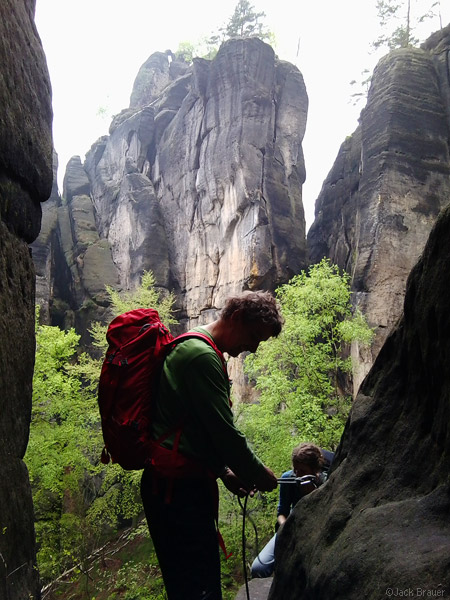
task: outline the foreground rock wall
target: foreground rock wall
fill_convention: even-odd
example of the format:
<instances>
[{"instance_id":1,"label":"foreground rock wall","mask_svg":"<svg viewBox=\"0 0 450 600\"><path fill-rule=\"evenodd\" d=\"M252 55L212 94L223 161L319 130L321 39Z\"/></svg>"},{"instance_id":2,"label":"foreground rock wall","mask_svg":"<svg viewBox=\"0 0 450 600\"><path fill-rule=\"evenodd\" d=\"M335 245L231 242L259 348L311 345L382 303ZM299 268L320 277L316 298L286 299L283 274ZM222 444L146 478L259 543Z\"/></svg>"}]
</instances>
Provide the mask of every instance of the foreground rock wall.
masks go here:
<instances>
[{"instance_id":1,"label":"foreground rock wall","mask_svg":"<svg viewBox=\"0 0 450 600\"><path fill-rule=\"evenodd\" d=\"M393 51L381 60L375 69L366 107L361 114L359 128L343 144L317 201L315 221L308 234L308 245L312 262L318 262L325 255L351 274L355 303L368 318L370 324L376 328L375 342L369 352L353 347L354 356L361 367L355 378L356 391L389 333L401 314L407 276L422 250L439 212L450 200L450 157L449 150L450 128L450 80L448 68L448 53L450 49L450 25L430 38L422 49L409 48Z\"/></svg>"},{"instance_id":2,"label":"foreground rock wall","mask_svg":"<svg viewBox=\"0 0 450 600\"><path fill-rule=\"evenodd\" d=\"M446 208L436 223L422 256L408 278L403 317L382 348L354 403L328 483L298 503L279 536L274 583L269 596L271 600L376 600L390 596L447 598L450 593L450 373L448 367L450 356L450 297L447 289L450 276L450 208Z\"/></svg>"},{"instance_id":3,"label":"foreground rock wall","mask_svg":"<svg viewBox=\"0 0 450 600\"><path fill-rule=\"evenodd\" d=\"M34 23L35 0L3 0L0 7L0 176L0 481L0 598L6 600L38 599L40 595L35 556L33 510L27 470L23 461L28 439L31 410L31 386L35 353L34 330L34 295L35 281L34 270L28 245L39 233L41 214L40 203L48 198L52 187L51 92L45 58Z\"/></svg>"}]
</instances>

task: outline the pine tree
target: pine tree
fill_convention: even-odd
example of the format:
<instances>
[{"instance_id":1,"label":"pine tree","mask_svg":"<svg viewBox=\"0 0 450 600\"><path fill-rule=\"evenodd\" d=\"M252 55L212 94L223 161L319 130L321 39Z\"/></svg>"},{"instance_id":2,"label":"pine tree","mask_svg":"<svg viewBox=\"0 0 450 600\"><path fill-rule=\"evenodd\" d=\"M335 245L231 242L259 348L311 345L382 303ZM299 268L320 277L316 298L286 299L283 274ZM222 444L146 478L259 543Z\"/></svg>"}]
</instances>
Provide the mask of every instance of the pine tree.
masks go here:
<instances>
[{"instance_id":1,"label":"pine tree","mask_svg":"<svg viewBox=\"0 0 450 600\"><path fill-rule=\"evenodd\" d=\"M269 39L270 35L260 20L266 16L264 12L256 12L254 6L250 4L249 0L239 0L239 1L235 8L234 12L224 30L225 36L227 38L240 37L247 37L256 36L262 39Z\"/></svg>"},{"instance_id":2,"label":"pine tree","mask_svg":"<svg viewBox=\"0 0 450 600\"><path fill-rule=\"evenodd\" d=\"M417 4L410 0L377 0L376 6L381 34L369 44L374 52L386 48L390 51L399 48L405 48L419 45L424 33L423 28L421 39L417 37L419 27L425 22L433 19L438 18L440 28L442 28L442 22L440 8L440 0L429 1L424 13L423 9L424 5L420 3L420 13ZM355 106L361 100L366 99L371 82L372 76L367 68L361 72L361 79L349 82L357 90L351 94L352 101ZM432 32L428 31L427 35Z\"/></svg>"},{"instance_id":3,"label":"pine tree","mask_svg":"<svg viewBox=\"0 0 450 600\"><path fill-rule=\"evenodd\" d=\"M440 12L440 1L430 2L427 11L418 13L418 9L411 0L377 0L376 7L382 33L372 44L374 50L385 46L390 50L418 45L420 41L415 34L416 27L426 20L437 16Z\"/></svg>"}]
</instances>

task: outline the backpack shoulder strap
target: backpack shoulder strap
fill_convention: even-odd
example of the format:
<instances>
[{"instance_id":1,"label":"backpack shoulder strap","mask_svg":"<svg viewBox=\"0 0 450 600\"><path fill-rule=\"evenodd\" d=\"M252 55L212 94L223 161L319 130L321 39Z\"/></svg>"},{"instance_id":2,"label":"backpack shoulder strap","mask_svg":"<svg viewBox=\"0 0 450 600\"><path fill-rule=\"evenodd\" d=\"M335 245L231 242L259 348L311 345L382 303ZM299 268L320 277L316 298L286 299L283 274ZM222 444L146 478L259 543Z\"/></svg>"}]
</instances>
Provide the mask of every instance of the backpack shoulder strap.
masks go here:
<instances>
[{"instance_id":1,"label":"backpack shoulder strap","mask_svg":"<svg viewBox=\"0 0 450 600\"><path fill-rule=\"evenodd\" d=\"M223 354L212 339L207 335L200 332L191 331L180 335L175 338L170 342L174 345L186 339L193 338L201 339L210 345L215 351L221 361L224 372L227 376L227 368L225 359Z\"/></svg>"}]
</instances>

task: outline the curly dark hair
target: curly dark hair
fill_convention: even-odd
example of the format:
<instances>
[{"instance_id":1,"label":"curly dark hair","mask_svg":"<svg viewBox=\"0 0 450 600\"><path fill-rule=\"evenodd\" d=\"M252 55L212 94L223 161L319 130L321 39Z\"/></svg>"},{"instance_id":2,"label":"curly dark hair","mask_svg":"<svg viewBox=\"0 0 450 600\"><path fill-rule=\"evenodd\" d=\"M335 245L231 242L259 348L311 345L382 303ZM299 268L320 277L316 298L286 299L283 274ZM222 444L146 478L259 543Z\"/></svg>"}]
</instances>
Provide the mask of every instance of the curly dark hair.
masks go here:
<instances>
[{"instance_id":1,"label":"curly dark hair","mask_svg":"<svg viewBox=\"0 0 450 600\"><path fill-rule=\"evenodd\" d=\"M322 470L324 462L324 459L321 451L319 447L314 444L310 443L303 443L293 449L292 454L292 463L299 463L304 464L312 468L316 473Z\"/></svg>"},{"instance_id":2,"label":"curly dark hair","mask_svg":"<svg viewBox=\"0 0 450 600\"><path fill-rule=\"evenodd\" d=\"M223 320L229 320L237 312L244 322L270 326L272 329L272 335L277 336L281 331L284 320L281 314L279 304L272 294L266 291L247 291L238 296L232 297L227 299L220 315Z\"/></svg>"}]
</instances>

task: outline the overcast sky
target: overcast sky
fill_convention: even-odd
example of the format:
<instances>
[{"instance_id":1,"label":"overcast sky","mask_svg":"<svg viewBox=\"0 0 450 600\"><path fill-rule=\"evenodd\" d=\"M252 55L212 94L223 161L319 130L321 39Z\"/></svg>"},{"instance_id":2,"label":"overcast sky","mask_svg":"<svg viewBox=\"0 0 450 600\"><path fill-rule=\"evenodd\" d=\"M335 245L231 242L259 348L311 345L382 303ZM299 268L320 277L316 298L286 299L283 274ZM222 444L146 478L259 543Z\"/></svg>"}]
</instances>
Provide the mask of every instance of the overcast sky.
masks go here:
<instances>
[{"instance_id":1,"label":"overcast sky","mask_svg":"<svg viewBox=\"0 0 450 600\"><path fill-rule=\"evenodd\" d=\"M165 2L149 0L37 0L36 23L46 55L52 84L54 117L53 130L55 148L59 156L59 186L62 191L62 180L67 162L74 154L83 157L99 136L107 134L112 116L128 106L134 80L140 67L153 52L169 49L175 51L181 41L199 42L229 20L238 0L222 0L216 3L210 0L170 0ZM344 139L354 131L363 104L353 105L351 95L354 90L349 81L361 79L361 72L366 68L373 69L379 57L369 53L371 43L379 33L374 0L253 0L255 10L266 12L264 22L275 35L277 56L297 65L304 77L309 99L308 121L303 145L307 177L303 190L307 227L311 225L314 215L314 203ZM440 27L438 17L425 23L421 32L423 38ZM441 7L443 25L450 23L450 2L446 0ZM411 0L418 15L423 13L423 6L416 8L416 4L431 5L430 0Z\"/></svg>"}]
</instances>

